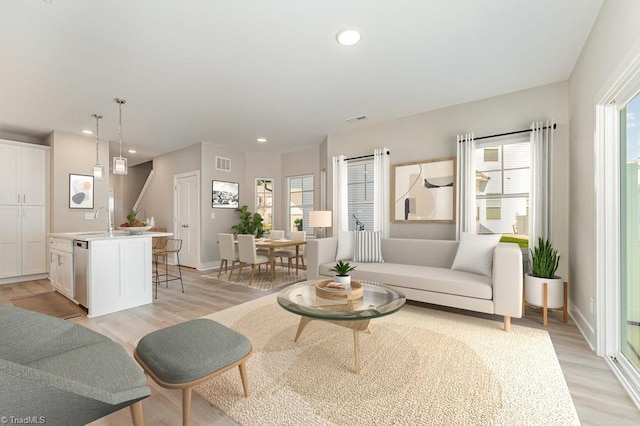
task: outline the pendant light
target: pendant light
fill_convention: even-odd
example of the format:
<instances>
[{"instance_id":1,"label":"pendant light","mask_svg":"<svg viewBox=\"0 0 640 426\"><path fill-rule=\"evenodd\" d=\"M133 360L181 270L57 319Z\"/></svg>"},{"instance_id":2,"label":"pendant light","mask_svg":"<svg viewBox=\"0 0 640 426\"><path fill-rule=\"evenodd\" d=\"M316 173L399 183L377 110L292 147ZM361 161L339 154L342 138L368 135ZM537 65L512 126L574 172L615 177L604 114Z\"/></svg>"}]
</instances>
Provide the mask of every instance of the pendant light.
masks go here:
<instances>
[{"instance_id":1,"label":"pendant light","mask_svg":"<svg viewBox=\"0 0 640 426\"><path fill-rule=\"evenodd\" d=\"M103 116L96 114L91 114L96 120L96 163L93 168L93 175L95 179L103 179L104 175L104 168L100 165L99 160L99 119L103 119Z\"/></svg>"},{"instance_id":2,"label":"pendant light","mask_svg":"<svg viewBox=\"0 0 640 426\"><path fill-rule=\"evenodd\" d=\"M122 105L126 103L126 100L118 98L115 98L114 101L119 104L119 157L113 157L113 174L120 175L127 175L127 159L122 156L122 116L121 109Z\"/></svg>"}]
</instances>

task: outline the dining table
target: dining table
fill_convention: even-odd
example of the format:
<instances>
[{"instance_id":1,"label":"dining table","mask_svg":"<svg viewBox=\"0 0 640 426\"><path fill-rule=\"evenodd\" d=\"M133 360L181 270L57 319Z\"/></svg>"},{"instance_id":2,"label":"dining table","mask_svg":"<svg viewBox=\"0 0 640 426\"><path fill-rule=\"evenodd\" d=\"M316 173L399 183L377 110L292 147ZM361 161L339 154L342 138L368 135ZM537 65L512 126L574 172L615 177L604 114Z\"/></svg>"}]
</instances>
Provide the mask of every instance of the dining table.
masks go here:
<instances>
[{"instance_id":1,"label":"dining table","mask_svg":"<svg viewBox=\"0 0 640 426\"><path fill-rule=\"evenodd\" d=\"M300 246L306 244L306 241L302 240L280 239L275 240L267 239L255 239L256 247L262 249L269 249L270 279L272 283L275 279L275 250L287 247L295 246L296 256L299 255ZM298 271L298 257L296 257L296 271Z\"/></svg>"}]
</instances>

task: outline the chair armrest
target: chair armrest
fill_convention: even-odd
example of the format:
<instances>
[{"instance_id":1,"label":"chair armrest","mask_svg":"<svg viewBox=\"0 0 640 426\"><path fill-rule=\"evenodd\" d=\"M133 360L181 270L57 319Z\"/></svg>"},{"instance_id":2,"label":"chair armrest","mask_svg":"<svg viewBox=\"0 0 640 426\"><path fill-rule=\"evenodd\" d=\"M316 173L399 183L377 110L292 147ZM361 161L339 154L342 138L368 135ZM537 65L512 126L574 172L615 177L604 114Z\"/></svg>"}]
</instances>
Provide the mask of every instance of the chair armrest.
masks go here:
<instances>
[{"instance_id":1,"label":"chair armrest","mask_svg":"<svg viewBox=\"0 0 640 426\"><path fill-rule=\"evenodd\" d=\"M495 314L513 317L520 318L522 314L523 284L523 275L522 252L519 246L514 243L500 243L495 247L493 257L493 297Z\"/></svg>"},{"instance_id":2,"label":"chair armrest","mask_svg":"<svg viewBox=\"0 0 640 426\"><path fill-rule=\"evenodd\" d=\"M306 251L305 256L307 260L307 279L311 280L319 278L319 269L320 265L330 262L335 260L337 249L337 238L323 238L317 239L308 240L306 246Z\"/></svg>"}]
</instances>

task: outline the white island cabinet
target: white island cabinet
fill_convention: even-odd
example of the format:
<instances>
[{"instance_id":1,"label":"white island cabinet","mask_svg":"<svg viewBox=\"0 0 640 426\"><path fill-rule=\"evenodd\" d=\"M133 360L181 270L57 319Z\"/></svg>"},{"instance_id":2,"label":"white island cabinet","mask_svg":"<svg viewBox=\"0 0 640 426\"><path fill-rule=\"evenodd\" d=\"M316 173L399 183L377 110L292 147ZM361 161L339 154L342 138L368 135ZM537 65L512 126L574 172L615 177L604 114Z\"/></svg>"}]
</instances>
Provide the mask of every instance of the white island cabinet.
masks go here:
<instances>
[{"instance_id":1,"label":"white island cabinet","mask_svg":"<svg viewBox=\"0 0 640 426\"><path fill-rule=\"evenodd\" d=\"M74 265L74 289L75 300L86 307L91 318L147 304L152 303L153 278L152 273L152 237L171 236L171 233L161 232L148 232L138 235L132 235L116 231L113 236L107 236L106 232L98 233L63 233L51 234L51 237L71 239L74 247L73 259ZM86 282L86 288L80 288L84 282Z\"/></svg>"}]
</instances>

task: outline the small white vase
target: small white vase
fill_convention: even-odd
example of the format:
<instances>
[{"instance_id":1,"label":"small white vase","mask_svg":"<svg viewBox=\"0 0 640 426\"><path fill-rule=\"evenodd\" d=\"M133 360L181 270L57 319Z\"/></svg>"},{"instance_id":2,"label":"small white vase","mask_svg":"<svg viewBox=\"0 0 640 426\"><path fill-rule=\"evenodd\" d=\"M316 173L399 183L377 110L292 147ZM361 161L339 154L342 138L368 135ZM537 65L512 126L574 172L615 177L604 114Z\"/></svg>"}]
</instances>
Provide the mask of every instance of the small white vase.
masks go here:
<instances>
[{"instance_id":1,"label":"small white vase","mask_svg":"<svg viewBox=\"0 0 640 426\"><path fill-rule=\"evenodd\" d=\"M563 278L555 276L554 278L542 278L534 277L529 274L525 274L525 301L532 305L541 307L544 305L543 290L543 284L547 282L547 308L554 309L564 307L564 291Z\"/></svg>"}]
</instances>

